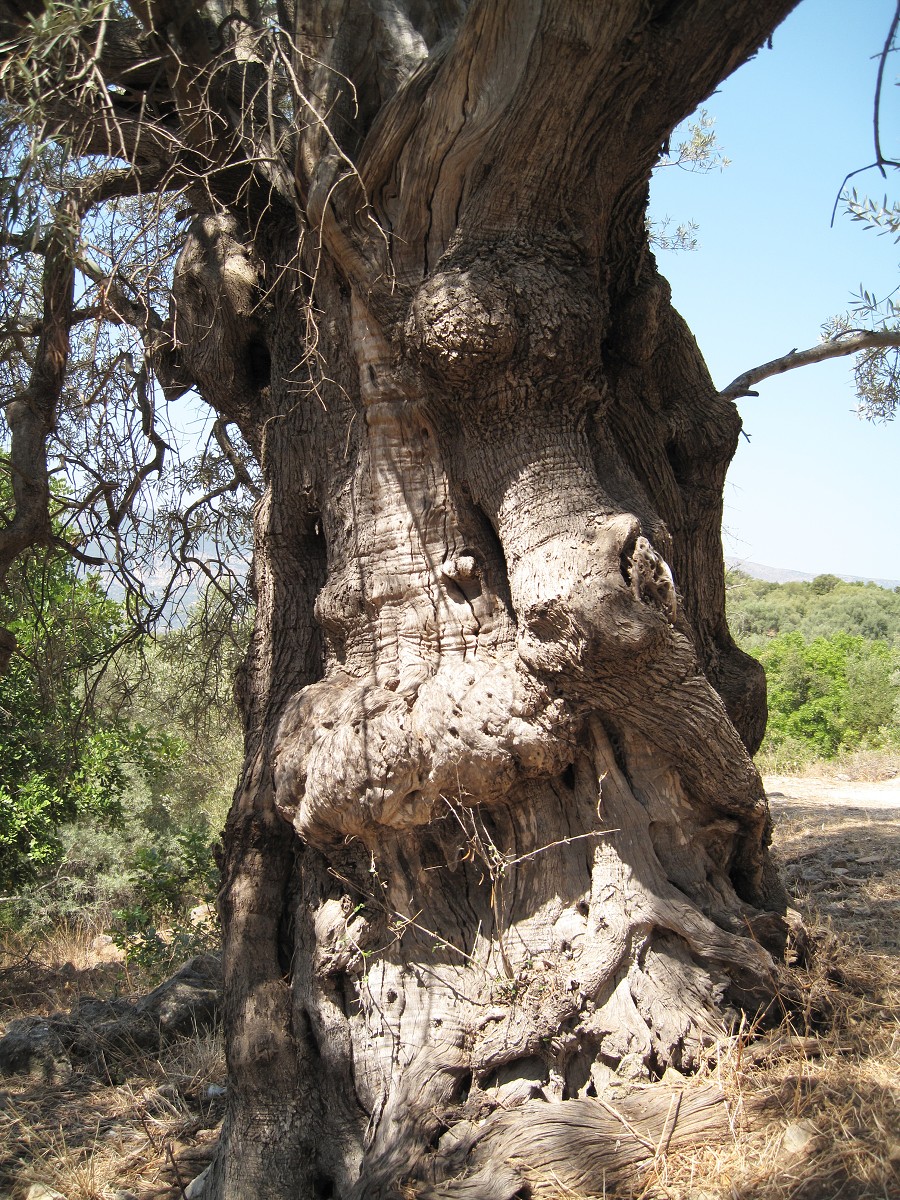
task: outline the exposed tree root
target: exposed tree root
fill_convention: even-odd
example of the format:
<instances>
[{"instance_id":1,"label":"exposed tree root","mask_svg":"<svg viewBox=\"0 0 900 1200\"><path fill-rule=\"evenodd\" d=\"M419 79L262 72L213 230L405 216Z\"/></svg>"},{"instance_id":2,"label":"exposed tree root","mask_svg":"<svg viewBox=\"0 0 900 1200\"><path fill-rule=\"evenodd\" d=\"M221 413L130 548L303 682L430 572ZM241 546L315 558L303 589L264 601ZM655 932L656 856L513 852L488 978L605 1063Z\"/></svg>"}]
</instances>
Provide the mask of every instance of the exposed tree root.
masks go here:
<instances>
[{"instance_id":1,"label":"exposed tree root","mask_svg":"<svg viewBox=\"0 0 900 1200\"><path fill-rule=\"evenodd\" d=\"M112 1060L125 1055L158 1051L161 1046L181 1035L212 1024L218 1016L222 997L222 974L220 958L204 954L187 961L174 976L137 1001L83 999L69 1014L56 1014L48 1018L30 1017L12 1021L0 1043L0 1074L34 1073L50 1081L68 1076L76 1061L106 1076Z\"/></svg>"},{"instance_id":2,"label":"exposed tree root","mask_svg":"<svg viewBox=\"0 0 900 1200\"><path fill-rule=\"evenodd\" d=\"M400 1182L392 1189L358 1191L358 1197L414 1197L418 1200L511 1200L518 1196L558 1196L568 1189L582 1197L608 1195L608 1189L643 1165L675 1148L718 1140L728 1135L732 1128L724 1095L716 1085L693 1088L655 1088L616 1097L614 1101L586 1098L556 1105L533 1101L511 1111L499 1111L478 1127L448 1133L442 1141L442 1149L423 1165L423 1173L431 1174L433 1183Z\"/></svg>"}]
</instances>

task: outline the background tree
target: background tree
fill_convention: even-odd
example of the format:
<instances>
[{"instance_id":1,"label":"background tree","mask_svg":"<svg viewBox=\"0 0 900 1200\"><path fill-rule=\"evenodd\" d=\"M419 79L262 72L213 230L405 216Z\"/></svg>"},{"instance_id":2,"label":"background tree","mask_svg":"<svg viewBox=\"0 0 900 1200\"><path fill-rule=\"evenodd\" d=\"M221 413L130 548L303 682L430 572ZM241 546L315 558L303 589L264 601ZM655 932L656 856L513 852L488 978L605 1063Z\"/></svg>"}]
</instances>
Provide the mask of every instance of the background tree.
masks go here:
<instances>
[{"instance_id":1,"label":"background tree","mask_svg":"<svg viewBox=\"0 0 900 1200\"><path fill-rule=\"evenodd\" d=\"M97 687L110 658L129 632L122 606L106 598L96 574L79 579L70 557L60 550L32 548L15 561L0 601L0 617L16 638L16 651L0 681L0 888L8 893L57 864L63 851L58 832L63 824L89 818L114 823L122 814L122 800L134 778L149 777L161 769L170 751L165 737L150 736L147 727L127 721L108 706L98 702ZM8 520L10 497L5 478L0 481L0 504Z\"/></svg>"},{"instance_id":2,"label":"background tree","mask_svg":"<svg viewBox=\"0 0 900 1200\"><path fill-rule=\"evenodd\" d=\"M22 555L12 567L2 604L5 619L18 641L7 672L0 678L0 892L0 932L7 946L40 942L61 929L93 935L110 931L130 961L150 969L153 982L189 954L217 947L218 929L212 918L197 920L196 906L214 902L218 883L213 847L227 814L243 757L241 731L231 692L235 667L247 639L230 606L219 595L201 597L186 623L155 638L134 634L122 605L106 596L96 574L81 578L62 549L37 549Z\"/></svg>"},{"instance_id":3,"label":"background tree","mask_svg":"<svg viewBox=\"0 0 900 1200\"><path fill-rule=\"evenodd\" d=\"M600 1099L613 1081L688 1069L741 1010L763 1014L792 997L778 964L787 934L784 893L769 860L766 798L750 757L766 725L763 671L733 644L725 622L720 524L722 483L741 428L733 402L717 393L649 251L645 211L649 176L674 127L769 36L792 0L577 3L358 0L22 4L0 3L6 150L6 413L15 515L0 535L0 578L23 547L63 539L83 556L118 562L133 603L159 607L148 586L164 543L221 581L229 562L209 563L211 525L228 529L236 492L256 489L253 580L257 620L239 682L247 756L225 835L222 879L230 1104L207 1194L216 1197L516 1196L548 1179L585 1187L659 1141L632 1138ZM210 442L179 469L173 451L176 400L193 387L215 414ZM56 534L46 513L53 462L71 477L67 533Z\"/></svg>"},{"instance_id":4,"label":"background tree","mask_svg":"<svg viewBox=\"0 0 900 1200\"><path fill-rule=\"evenodd\" d=\"M739 572L728 573L727 609L729 625L742 647L759 658L767 674L769 716L765 739L756 760L761 769L778 770L861 750L889 776L896 773L896 753L900 745L900 593L871 584L845 582L833 575L821 575L807 583L775 584L753 579Z\"/></svg>"}]
</instances>

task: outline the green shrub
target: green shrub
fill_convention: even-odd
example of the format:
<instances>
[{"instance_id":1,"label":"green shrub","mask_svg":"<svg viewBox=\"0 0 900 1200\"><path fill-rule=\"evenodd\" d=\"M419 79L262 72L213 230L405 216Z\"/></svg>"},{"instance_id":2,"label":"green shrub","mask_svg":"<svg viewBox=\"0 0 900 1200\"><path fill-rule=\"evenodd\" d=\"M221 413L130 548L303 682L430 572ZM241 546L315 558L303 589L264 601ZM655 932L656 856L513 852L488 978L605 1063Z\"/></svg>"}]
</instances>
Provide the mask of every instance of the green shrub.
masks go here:
<instances>
[{"instance_id":1,"label":"green shrub","mask_svg":"<svg viewBox=\"0 0 900 1200\"><path fill-rule=\"evenodd\" d=\"M0 684L0 921L35 932L57 921L103 928L116 910L122 941L133 957L173 956L216 939L215 929L194 930L187 921L188 908L215 896L216 872L210 846L229 806L242 761L242 738L230 684L248 636L247 623L234 623L232 608L218 592L204 596L188 624L158 637L135 639L122 606L105 596L99 577L81 574L62 550L31 549L12 565L0 603L0 622L14 633L18 644ZM10 485L0 477L0 519L10 519Z\"/></svg>"},{"instance_id":2,"label":"green shrub","mask_svg":"<svg viewBox=\"0 0 900 1200\"><path fill-rule=\"evenodd\" d=\"M211 850L209 825L202 812L192 826L175 826L164 832L158 831L144 844L135 849L128 870L132 901L114 914L113 939L130 960L147 969L167 968L180 959L216 948L219 942L219 927L214 915L208 920L191 921L191 908L206 904L213 915L218 880L218 873Z\"/></svg>"},{"instance_id":3,"label":"green shrub","mask_svg":"<svg viewBox=\"0 0 900 1200\"><path fill-rule=\"evenodd\" d=\"M61 860L60 828L66 823L87 819L114 822L121 819L123 798L134 777L149 777L161 770L177 750L165 732L152 733L144 726L130 724L113 713L101 711L96 702L95 683L123 636L124 616L121 607L104 596L96 577L78 578L69 559L58 551L32 551L14 564L0 608L0 621L14 632L18 643L6 673L0 679L0 888L9 891L41 876Z\"/></svg>"},{"instance_id":4,"label":"green shrub","mask_svg":"<svg viewBox=\"0 0 900 1200\"><path fill-rule=\"evenodd\" d=\"M885 643L843 633L806 642L798 631L771 638L756 654L766 670L769 702L769 721L762 753L770 758L786 757L797 762L819 757L828 758L865 744L870 747L890 743L900 732L897 722L898 700L900 696L900 656Z\"/></svg>"}]
</instances>

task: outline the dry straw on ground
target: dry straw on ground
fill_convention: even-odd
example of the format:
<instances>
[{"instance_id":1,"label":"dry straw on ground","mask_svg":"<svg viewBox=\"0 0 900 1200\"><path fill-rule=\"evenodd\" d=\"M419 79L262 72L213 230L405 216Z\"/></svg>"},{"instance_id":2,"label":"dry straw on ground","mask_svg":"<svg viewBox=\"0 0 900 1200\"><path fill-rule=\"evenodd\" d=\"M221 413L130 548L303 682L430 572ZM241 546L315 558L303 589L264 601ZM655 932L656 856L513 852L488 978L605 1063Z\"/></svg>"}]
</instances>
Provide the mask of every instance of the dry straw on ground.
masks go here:
<instances>
[{"instance_id":1,"label":"dry straw on ground","mask_svg":"<svg viewBox=\"0 0 900 1200\"><path fill-rule=\"evenodd\" d=\"M900 812L775 799L776 851L790 887L812 933L816 951L804 973L808 1009L759 1041L751 1029L711 1054L699 1078L683 1083L688 1088L718 1083L727 1097L731 1132L713 1144L660 1151L643 1172L617 1191L599 1179L591 1193L576 1193L553 1178L531 1180L535 1199L578 1200L589 1194L659 1200L897 1200L900 1189ZM105 1079L77 1071L57 1085L20 1077L0 1080L0 1195L22 1200L35 1182L54 1188L68 1200L175 1200L209 1161L222 1112L225 1077L221 1038L207 1033L179 1041L154 1060L126 1055L108 1063ZM119 962L97 962L96 930L82 937L71 929L39 947L8 946L0 964L0 1021L70 1007L80 994L128 994L146 983Z\"/></svg>"}]
</instances>

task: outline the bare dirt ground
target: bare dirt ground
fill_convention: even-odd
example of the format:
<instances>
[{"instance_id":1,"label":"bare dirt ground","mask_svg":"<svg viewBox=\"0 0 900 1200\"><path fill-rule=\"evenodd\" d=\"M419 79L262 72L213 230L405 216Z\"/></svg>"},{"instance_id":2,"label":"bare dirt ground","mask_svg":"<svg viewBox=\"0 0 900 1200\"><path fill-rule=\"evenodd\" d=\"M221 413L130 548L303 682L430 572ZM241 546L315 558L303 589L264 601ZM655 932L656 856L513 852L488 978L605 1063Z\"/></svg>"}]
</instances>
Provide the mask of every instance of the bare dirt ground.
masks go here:
<instances>
[{"instance_id":1,"label":"bare dirt ground","mask_svg":"<svg viewBox=\"0 0 900 1200\"><path fill-rule=\"evenodd\" d=\"M879 951L900 960L900 777L878 782L798 776L766 776L764 780L775 825L774 850L788 887L811 926L826 927L869 952ZM894 1020L900 1020L900 1012L894 1012Z\"/></svg>"},{"instance_id":2,"label":"bare dirt ground","mask_svg":"<svg viewBox=\"0 0 900 1200\"><path fill-rule=\"evenodd\" d=\"M878 810L900 810L900 776L882 781L857 781L834 775L829 777L794 775L766 775L763 780L774 812L796 812L797 806L839 806L844 808Z\"/></svg>"},{"instance_id":3,"label":"bare dirt ground","mask_svg":"<svg viewBox=\"0 0 900 1200\"><path fill-rule=\"evenodd\" d=\"M734 1108L757 1113L727 1145L705 1147L667 1160L636 1196L678 1200L900 1200L900 777L878 781L850 779L833 773L826 776L765 776L774 823L773 849L788 888L810 934L812 955L798 970L806 989L806 1013L787 1015L781 1030L759 1042L739 1043L713 1065Z\"/></svg>"},{"instance_id":4,"label":"bare dirt ground","mask_svg":"<svg viewBox=\"0 0 900 1200\"><path fill-rule=\"evenodd\" d=\"M725 1141L657 1157L650 1169L616 1193L599 1181L595 1196L627 1196L642 1200L900 1200L900 778L871 782L831 776L766 776L775 825L774 850L789 889L809 931L814 953L798 968L806 999L805 1012L786 1014L780 1027L761 1038L753 1027L713 1048L698 1083L718 1082L728 1098L733 1134ZM63 1079L0 1078L0 1197L15 1200L178 1200L212 1155L227 1086L220 1037L208 1033L180 1042L153 1059L125 1056L108 1062L101 1076L79 1068ZM63 938L45 945L0 947L0 1032L16 1017L69 1009L78 996L130 994L142 984L123 964L94 962L90 941ZM533 1200L580 1200L574 1191L536 1189Z\"/></svg>"}]
</instances>

